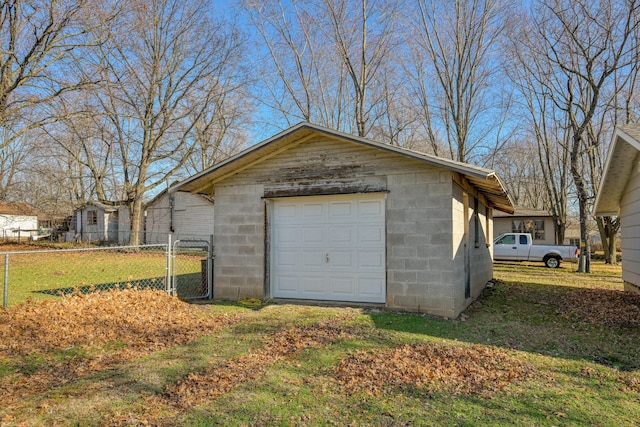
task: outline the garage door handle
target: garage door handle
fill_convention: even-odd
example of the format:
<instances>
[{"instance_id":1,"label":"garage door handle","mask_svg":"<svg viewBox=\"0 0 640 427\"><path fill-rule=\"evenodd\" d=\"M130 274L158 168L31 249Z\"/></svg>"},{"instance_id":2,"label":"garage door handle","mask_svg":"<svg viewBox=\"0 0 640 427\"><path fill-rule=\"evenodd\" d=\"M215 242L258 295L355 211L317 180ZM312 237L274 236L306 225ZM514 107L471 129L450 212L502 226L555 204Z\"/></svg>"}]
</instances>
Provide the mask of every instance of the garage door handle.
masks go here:
<instances>
[{"instance_id":1,"label":"garage door handle","mask_svg":"<svg viewBox=\"0 0 640 427\"><path fill-rule=\"evenodd\" d=\"M329 263L329 255L327 252L325 255L325 263Z\"/></svg>"}]
</instances>

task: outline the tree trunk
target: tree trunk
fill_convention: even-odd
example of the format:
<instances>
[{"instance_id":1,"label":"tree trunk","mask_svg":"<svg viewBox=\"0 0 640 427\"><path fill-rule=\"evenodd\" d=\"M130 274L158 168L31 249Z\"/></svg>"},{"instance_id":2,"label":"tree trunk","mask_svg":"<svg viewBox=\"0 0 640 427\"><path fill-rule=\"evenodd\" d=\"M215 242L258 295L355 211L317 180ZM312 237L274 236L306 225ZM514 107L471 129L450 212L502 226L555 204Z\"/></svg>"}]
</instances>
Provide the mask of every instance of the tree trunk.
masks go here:
<instances>
[{"instance_id":1,"label":"tree trunk","mask_svg":"<svg viewBox=\"0 0 640 427\"><path fill-rule=\"evenodd\" d=\"M132 201L129 204L130 218L130 222L131 230L130 234L129 245L136 246L140 244L142 239L142 228L143 206L142 197L134 197Z\"/></svg>"},{"instance_id":2,"label":"tree trunk","mask_svg":"<svg viewBox=\"0 0 640 427\"><path fill-rule=\"evenodd\" d=\"M605 260L605 264L617 265L616 250L616 236L619 229L619 220L611 217L597 217L596 221L602 242Z\"/></svg>"},{"instance_id":3,"label":"tree trunk","mask_svg":"<svg viewBox=\"0 0 640 427\"><path fill-rule=\"evenodd\" d=\"M579 166L579 155L581 143L581 139L580 132L574 131L571 153L571 171L574 181L578 198L580 226L580 253L578 267L578 272L590 273L589 263L587 258L588 254L587 248L588 244L587 219L588 211L587 205L588 197L586 186Z\"/></svg>"}]
</instances>

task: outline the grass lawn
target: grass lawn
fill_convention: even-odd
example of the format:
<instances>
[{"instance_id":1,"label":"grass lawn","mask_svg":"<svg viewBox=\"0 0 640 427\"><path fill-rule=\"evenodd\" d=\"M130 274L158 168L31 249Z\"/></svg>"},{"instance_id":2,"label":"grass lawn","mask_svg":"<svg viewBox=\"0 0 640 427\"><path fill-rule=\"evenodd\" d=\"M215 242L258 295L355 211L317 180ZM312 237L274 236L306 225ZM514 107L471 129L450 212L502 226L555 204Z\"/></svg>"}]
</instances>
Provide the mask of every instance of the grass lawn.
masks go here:
<instances>
[{"instance_id":1,"label":"grass lawn","mask_svg":"<svg viewBox=\"0 0 640 427\"><path fill-rule=\"evenodd\" d=\"M0 312L0 413L0 425L173 425L178 426L247 425L408 425L637 426L640 419L640 300L622 293L621 269L593 262L591 275L574 273L575 265L565 264L560 269L548 269L536 264L497 263L493 274L498 281L458 320L444 320L421 315L346 308L277 305L225 304L197 305L167 300L154 309L154 301L118 303L66 298L27 310ZM28 331L13 336L15 346L5 344L19 321ZM40 322L40 311L51 306L48 323ZM96 321L79 322L84 313Z\"/></svg>"},{"instance_id":2,"label":"grass lawn","mask_svg":"<svg viewBox=\"0 0 640 427\"><path fill-rule=\"evenodd\" d=\"M22 303L30 299L40 300L57 298L58 294L71 292L75 288L87 291L94 288L102 290L117 287L137 286L139 287L150 286L160 289L165 289L167 258L163 248L146 248L138 252L129 252L107 248L79 249L66 248L62 251L41 252L50 248L31 245L32 250L19 253L9 253L8 298L8 306ZM181 255L176 258L176 265L180 274L200 273L200 260L204 255ZM4 254L0 259L0 281L5 278ZM6 247L11 250L11 245L0 246L0 252Z\"/></svg>"}]
</instances>

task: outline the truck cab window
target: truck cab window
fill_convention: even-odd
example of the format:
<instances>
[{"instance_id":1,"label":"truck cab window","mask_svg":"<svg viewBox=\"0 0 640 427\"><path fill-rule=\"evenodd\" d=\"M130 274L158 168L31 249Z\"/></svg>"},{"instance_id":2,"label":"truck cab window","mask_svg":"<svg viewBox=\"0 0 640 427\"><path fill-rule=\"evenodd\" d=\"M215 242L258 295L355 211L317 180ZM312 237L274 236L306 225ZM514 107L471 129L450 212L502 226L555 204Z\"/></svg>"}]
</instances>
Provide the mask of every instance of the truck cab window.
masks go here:
<instances>
[{"instance_id":1,"label":"truck cab window","mask_svg":"<svg viewBox=\"0 0 640 427\"><path fill-rule=\"evenodd\" d=\"M512 245L515 244L515 235L507 235L505 236L496 242L496 244Z\"/></svg>"},{"instance_id":2,"label":"truck cab window","mask_svg":"<svg viewBox=\"0 0 640 427\"><path fill-rule=\"evenodd\" d=\"M520 243L521 245L525 245L528 244L527 237L526 235L520 235L519 237Z\"/></svg>"}]
</instances>

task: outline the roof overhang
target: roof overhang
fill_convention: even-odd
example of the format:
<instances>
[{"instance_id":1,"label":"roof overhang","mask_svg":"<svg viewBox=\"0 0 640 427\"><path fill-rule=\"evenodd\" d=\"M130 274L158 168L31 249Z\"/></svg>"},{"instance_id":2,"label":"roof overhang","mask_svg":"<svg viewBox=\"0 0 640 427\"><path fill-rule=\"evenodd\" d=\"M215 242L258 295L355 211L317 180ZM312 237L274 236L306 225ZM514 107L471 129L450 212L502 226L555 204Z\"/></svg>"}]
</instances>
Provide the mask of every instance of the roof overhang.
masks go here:
<instances>
[{"instance_id":1,"label":"roof overhang","mask_svg":"<svg viewBox=\"0 0 640 427\"><path fill-rule=\"evenodd\" d=\"M638 162L638 155L640 151L640 125L628 125L616 128L613 134L599 188L594 205L594 214L597 216L618 216L620 208L620 202L633 169Z\"/></svg>"},{"instance_id":2,"label":"roof overhang","mask_svg":"<svg viewBox=\"0 0 640 427\"><path fill-rule=\"evenodd\" d=\"M451 170L461 174L485 197L490 207L509 213L513 213L513 204L503 184L495 171L466 164L382 143L312 124L303 122L253 146L185 180L170 189L173 191L185 191L212 195L215 184L248 168L319 135L324 135L345 141L364 145L391 152L436 166Z\"/></svg>"}]
</instances>

